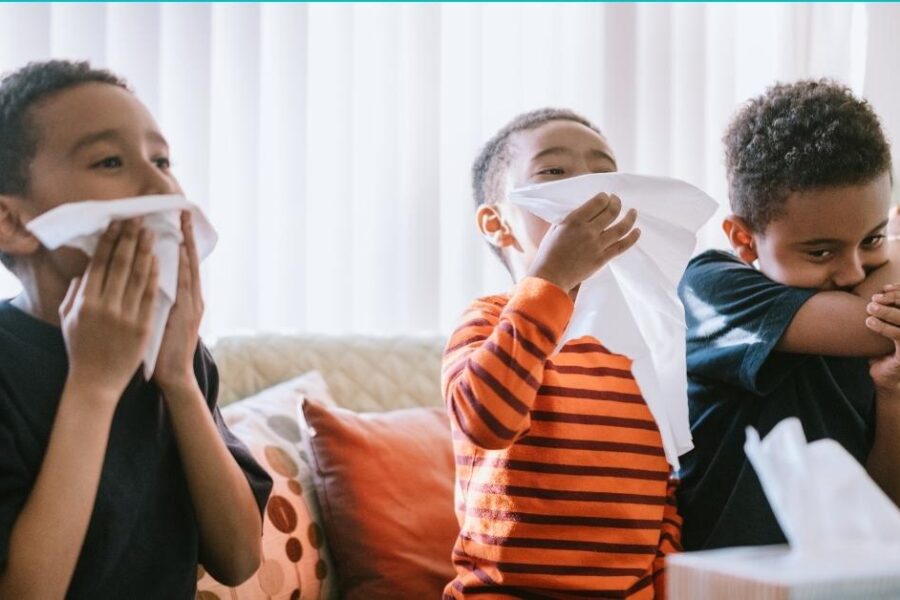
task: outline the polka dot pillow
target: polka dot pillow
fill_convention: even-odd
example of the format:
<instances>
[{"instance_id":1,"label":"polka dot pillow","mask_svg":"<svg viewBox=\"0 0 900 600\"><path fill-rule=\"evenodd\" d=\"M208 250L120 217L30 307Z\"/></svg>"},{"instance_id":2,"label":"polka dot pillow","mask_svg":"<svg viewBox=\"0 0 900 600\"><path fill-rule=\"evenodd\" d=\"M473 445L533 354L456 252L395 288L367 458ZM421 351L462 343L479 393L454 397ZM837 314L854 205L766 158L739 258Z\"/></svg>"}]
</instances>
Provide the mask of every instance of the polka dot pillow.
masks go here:
<instances>
[{"instance_id":1,"label":"polka dot pillow","mask_svg":"<svg viewBox=\"0 0 900 600\"><path fill-rule=\"evenodd\" d=\"M316 500L308 458L300 445L302 435L297 422L298 409L304 396L334 406L327 387L319 372L310 372L221 409L223 416L230 429L245 443L255 458L273 477L273 488L264 516L261 566L249 580L232 589L216 581L200 567L198 571L198 599L203 600L308 600L330 600L337 597L337 583L321 525L321 514Z\"/></svg>"}]
</instances>

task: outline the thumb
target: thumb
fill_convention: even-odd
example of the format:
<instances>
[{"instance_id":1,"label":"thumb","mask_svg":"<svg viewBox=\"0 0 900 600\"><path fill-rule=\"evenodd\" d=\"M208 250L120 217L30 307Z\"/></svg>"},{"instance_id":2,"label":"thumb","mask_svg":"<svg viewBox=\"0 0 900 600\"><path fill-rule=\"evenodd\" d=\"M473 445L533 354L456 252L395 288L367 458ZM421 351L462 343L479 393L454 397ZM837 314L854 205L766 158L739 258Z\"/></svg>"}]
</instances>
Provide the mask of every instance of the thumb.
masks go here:
<instances>
[{"instance_id":1,"label":"thumb","mask_svg":"<svg viewBox=\"0 0 900 600\"><path fill-rule=\"evenodd\" d=\"M60 306L59 311L61 317L66 317L70 313L75 301L81 282L81 277L74 277L71 281L66 294Z\"/></svg>"}]
</instances>

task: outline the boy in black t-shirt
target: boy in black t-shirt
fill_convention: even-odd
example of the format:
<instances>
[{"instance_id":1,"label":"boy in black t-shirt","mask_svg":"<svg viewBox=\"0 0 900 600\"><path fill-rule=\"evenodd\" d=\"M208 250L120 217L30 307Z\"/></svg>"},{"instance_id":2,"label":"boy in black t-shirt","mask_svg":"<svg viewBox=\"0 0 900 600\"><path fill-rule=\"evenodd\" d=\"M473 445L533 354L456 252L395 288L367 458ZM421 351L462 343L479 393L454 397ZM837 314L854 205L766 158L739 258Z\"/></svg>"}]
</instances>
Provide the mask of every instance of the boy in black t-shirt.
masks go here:
<instances>
[{"instance_id":1,"label":"boy in black t-shirt","mask_svg":"<svg viewBox=\"0 0 900 600\"><path fill-rule=\"evenodd\" d=\"M218 580L233 585L249 577L260 563L261 515L272 481L225 426L216 407L218 376L209 354L197 338L203 310L197 255L189 215L183 214L177 298L170 312L153 377L147 382L139 365L147 345L157 286L152 233L137 220L113 223L102 237L92 258L70 248L47 251L25 226L42 213L69 202L180 193L179 184L169 169L169 149L150 113L115 75L80 62L55 61L30 64L0 81L0 259L21 281L24 292L13 300L0 302L0 598L194 598L198 560Z\"/></svg>"},{"instance_id":2,"label":"boy in black t-shirt","mask_svg":"<svg viewBox=\"0 0 900 600\"><path fill-rule=\"evenodd\" d=\"M711 250L693 259L678 290L686 308L690 415L696 448L682 459L679 505L684 518L683 545L688 549L780 543L785 540L743 449L746 426L754 426L763 436L785 417L799 417L808 439L834 438L864 465L875 480L897 503L900 493L900 350L900 292L888 285L900 281L900 247L886 240L891 188L891 152L873 110L844 87L830 81L805 81L775 86L743 107L725 134L731 214L723 225L734 254Z\"/></svg>"}]
</instances>

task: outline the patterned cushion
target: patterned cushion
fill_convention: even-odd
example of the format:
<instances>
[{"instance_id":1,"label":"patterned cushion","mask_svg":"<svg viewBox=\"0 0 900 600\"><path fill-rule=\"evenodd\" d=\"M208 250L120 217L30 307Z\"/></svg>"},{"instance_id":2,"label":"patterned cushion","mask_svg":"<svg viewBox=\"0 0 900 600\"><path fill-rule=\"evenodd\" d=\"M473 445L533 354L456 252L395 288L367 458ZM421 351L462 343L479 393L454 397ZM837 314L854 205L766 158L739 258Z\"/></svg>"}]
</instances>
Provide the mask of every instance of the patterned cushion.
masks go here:
<instances>
[{"instance_id":1,"label":"patterned cushion","mask_svg":"<svg viewBox=\"0 0 900 600\"><path fill-rule=\"evenodd\" d=\"M319 373L311 372L222 409L223 417L230 428L248 447L255 458L272 476L274 483L263 524L263 559L259 570L247 581L233 589L217 582L200 568L198 572L198 598L204 600L227 600L272 599L277 600L328 599L337 597L336 582L321 523L321 514L316 500L308 458L300 445L303 435L297 423L298 411L303 397L315 398L320 403L333 405L327 386Z\"/></svg>"}]
</instances>

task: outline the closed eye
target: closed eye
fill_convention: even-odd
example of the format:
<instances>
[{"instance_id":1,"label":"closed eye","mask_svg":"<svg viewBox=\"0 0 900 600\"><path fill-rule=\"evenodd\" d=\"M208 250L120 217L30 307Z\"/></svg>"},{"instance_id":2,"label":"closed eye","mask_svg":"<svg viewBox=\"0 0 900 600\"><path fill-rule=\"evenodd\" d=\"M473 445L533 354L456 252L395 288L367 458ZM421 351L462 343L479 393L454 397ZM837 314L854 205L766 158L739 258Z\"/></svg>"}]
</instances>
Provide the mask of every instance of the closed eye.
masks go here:
<instances>
[{"instance_id":1,"label":"closed eye","mask_svg":"<svg viewBox=\"0 0 900 600\"><path fill-rule=\"evenodd\" d=\"M122 167L123 163L119 156L110 156L103 159L92 164L92 168L110 169Z\"/></svg>"},{"instance_id":2,"label":"closed eye","mask_svg":"<svg viewBox=\"0 0 900 600\"><path fill-rule=\"evenodd\" d=\"M537 175L564 175L565 171L561 168L549 168L538 171Z\"/></svg>"}]
</instances>

